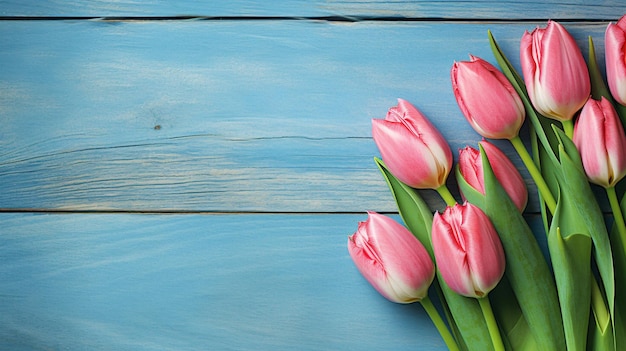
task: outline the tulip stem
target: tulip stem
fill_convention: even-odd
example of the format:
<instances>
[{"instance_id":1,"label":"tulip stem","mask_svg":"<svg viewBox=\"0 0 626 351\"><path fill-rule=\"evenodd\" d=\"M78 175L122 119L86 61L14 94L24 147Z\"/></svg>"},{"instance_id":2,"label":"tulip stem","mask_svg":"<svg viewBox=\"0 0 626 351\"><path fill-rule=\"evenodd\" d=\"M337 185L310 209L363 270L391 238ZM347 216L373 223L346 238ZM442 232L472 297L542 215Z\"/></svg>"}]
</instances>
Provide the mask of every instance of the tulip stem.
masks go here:
<instances>
[{"instance_id":1,"label":"tulip stem","mask_svg":"<svg viewBox=\"0 0 626 351\"><path fill-rule=\"evenodd\" d=\"M548 186L532 158L530 154L529 154L519 136L517 136L509 140L519 155L522 161L528 170L536 185L540 194L548 207L551 213L555 213L556 207L556 202Z\"/></svg>"},{"instance_id":2,"label":"tulip stem","mask_svg":"<svg viewBox=\"0 0 626 351\"><path fill-rule=\"evenodd\" d=\"M614 217L614 222L617 227L622 243L626 243L626 224L624 218L615 189L615 186L605 188ZM623 249L626 250L626 247Z\"/></svg>"},{"instance_id":3,"label":"tulip stem","mask_svg":"<svg viewBox=\"0 0 626 351\"><path fill-rule=\"evenodd\" d=\"M420 302L432 321L435 326L439 332L446 345L450 351L459 351L459 348L454 338L447 327L441 316L437 310L428 296L425 296Z\"/></svg>"},{"instance_id":4,"label":"tulip stem","mask_svg":"<svg viewBox=\"0 0 626 351\"><path fill-rule=\"evenodd\" d=\"M453 195L451 193L448 187L445 184L435 189L446 203L449 206L454 206L457 202Z\"/></svg>"},{"instance_id":5,"label":"tulip stem","mask_svg":"<svg viewBox=\"0 0 626 351\"><path fill-rule=\"evenodd\" d=\"M573 140L573 136L574 124L572 119L568 120L562 121L563 130L568 137Z\"/></svg>"},{"instance_id":6,"label":"tulip stem","mask_svg":"<svg viewBox=\"0 0 626 351\"><path fill-rule=\"evenodd\" d=\"M497 323L488 297L486 296L482 298L478 298L478 301L484 316L492 341L495 351L503 351L505 350L504 346Z\"/></svg>"}]
</instances>

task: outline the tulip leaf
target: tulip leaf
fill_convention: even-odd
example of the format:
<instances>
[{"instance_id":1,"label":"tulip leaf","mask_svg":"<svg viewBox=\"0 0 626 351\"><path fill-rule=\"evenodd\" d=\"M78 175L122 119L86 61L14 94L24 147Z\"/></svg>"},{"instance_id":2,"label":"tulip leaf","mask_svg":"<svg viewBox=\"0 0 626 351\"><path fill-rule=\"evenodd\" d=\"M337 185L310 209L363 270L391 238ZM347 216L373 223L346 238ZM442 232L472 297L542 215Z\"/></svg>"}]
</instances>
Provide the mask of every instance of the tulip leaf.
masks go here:
<instances>
[{"instance_id":1,"label":"tulip leaf","mask_svg":"<svg viewBox=\"0 0 626 351\"><path fill-rule=\"evenodd\" d=\"M571 229L571 233L582 233L587 234L592 238L594 249L594 256L603 285L611 316L614 314L615 290L615 275L613 261L613 255L607 229L604 220L603 214L597 202L593 200L595 196L586 177L576 146L559 128L554 129L561 142L559 152L560 167L557 172L563 205L571 208L571 214L561 220L553 219L552 226L560 227L564 238L570 234L566 231Z\"/></svg>"},{"instance_id":2,"label":"tulip leaf","mask_svg":"<svg viewBox=\"0 0 626 351\"><path fill-rule=\"evenodd\" d=\"M615 275L611 245L601 211L596 201L582 166L581 160L575 145L559 128L554 127L554 133L559 139L559 152L557 160L549 158L550 168L558 183L560 195L557 204L557 210L550 225L549 246L563 313L563 320L571 323L565 325L568 345L569 349L581 349L585 344L585 339L589 318L588 310L589 302L585 305L580 304L588 290L572 284L567 280L567 274L574 274L577 279L588 280L593 284L598 284L595 277L578 268L562 268L567 267L562 261L568 254L557 251L563 247L554 243L560 239L554 237L557 230L560 238L567 241L571 235L588 236L594 248L593 252L595 260L602 283L602 289L611 323L615 322ZM579 255L576 259L576 265L590 268L592 264L591 256ZM597 310L601 304L591 304L595 316L601 316L603 311ZM591 342L597 342L593 334ZM580 277L584 273L588 277ZM572 273L568 269L575 269ZM581 331L586 332L581 335Z\"/></svg>"},{"instance_id":3,"label":"tulip leaf","mask_svg":"<svg viewBox=\"0 0 626 351\"><path fill-rule=\"evenodd\" d=\"M500 237L505 253L507 266L505 272L523 314L539 350L564 350L565 342L555 283L545 258L533 233L528 224L513 202L497 180L484 150L480 147L483 166L483 173L485 190L483 211L489 216ZM472 192L466 193L467 182L460 177L458 182L469 202L473 203Z\"/></svg>"},{"instance_id":4,"label":"tulip leaf","mask_svg":"<svg viewBox=\"0 0 626 351\"><path fill-rule=\"evenodd\" d=\"M620 350L623 348L617 348L614 330L610 314L602 293L596 284L592 284L591 297L592 309L592 313L589 324L587 346L587 350L594 351L609 351ZM619 325L616 320L615 325Z\"/></svg>"},{"instance_id":5,"label":"tulip leaf","mask_svg":"<svg viewBox=\"0 0 626 351\"><path fill-rule=\"evenodd\" d=\"M445 283L437 270L437 283L442 294L442 298L452 331L456 338L459 345L463 350L474 351L488 351L493 350L493 346L487 325L486 325L482 311L476 299L461 296L450 289ZM430 239L433 214L416 190L398 180L387 168L381 159L374 158L394 197L400 214L406 225L423 244L432 256L432 245Z\"/></svg>"},{"instance_id":6,"label":"tulip leaf","mask_svg":"<svg viewBox=\"0 0 626 351\"><path fill-rule=\"evenodd\" d=\"M593 99L600 100L602 96L610 100L608 101L614 102L612 96L607 88L599 68L597 61L595 52L595 48L592 37L590 35L588 38L589 49L588 64L588 69L590 77L591 85L591 94Z\"/></svg>"},{"instance_id":7,"label":"tulip leaf","mask_svg":"<svg viewBox=\"0 0 626 351\"><path fill-rule=\"evenodd\" d=\"M559 227L553 226L549 235L548 245L553 265L556 280L563 319L563 323L568 351L586 351L590 304L591 278L592 275L590 262L592 242L590 236L583 234L570 234L564 238ZM557 209L557 217L559 212Z\"/></svg>"},{"instance_id":8,"label":"tulip leaf","mask_svg":"<svg viewBox=\"0 0 626 351\"><path fill-rule=\"evenodd\" d=\"M616 296L626 296L626 251L625 253L626 244L619 234L617 226L614 224L611 231L611 243L613 251L615 272ZM617 299L615 302L615 312L616 316L615 321L615 331L621 331L626 330L626 302L621 299ZM626 333L615 333L616 350L621 350L626 349ZM621 210L625 217L626 215L626 196L624 196L621 202Z\"/></svg>"},{"instance_id":9,"label":"tulip leaf","mask_svg":"<svg viewBox=\"0 0 626 351\"><path fill-rule=\"evenodd\" d=\"M530 331L528 324L518 304L506 275L505 275L498 284L489 294L489 298L494 309L494 313L499 324L504 334L503 338L508 344L507 349L518 351L534 351L538 349L536 342Z\"/></svg>"},{"instance_id":10,"label":"tulip leaf","mask_svg":"<svg viewBox=\"0 0 626 351\"><path fill-rule=\"evenodd\" d=\"M458 163L455 169L455 176L461 193L465 199L472 199L468 201L482 209L485 207L485 197L480 191L476 189L467 182L461 172Z\"/></svg>"},{"instance_id":11,"label":"tulip leaf","mask_svg":"<svg viewBox=\"0 0 626 351\"><path fill-rule=\"evenodd\" d=\"M375 162L380 170L390 189L395 200L401 217L408 229L421 241L434 261L434 256L430 236L432 225L433 213L426 203L416 190L403 183L393 176L381 159L375 157Z\"/></svg>"},{"instance_id":12,"label":"tulip leaf","mask_svg":"<svg viewBox=\"0 0 626 351\"><path fill-rule=\"evenodd\" d=\"M623 350L626 343L625 339L626 337L623 332L614 332L617 331L622 331L626 330L626 315L624 311L623 301L618 300L616 303L616 308L613 331L614 333L615 350Z\"/></svg>"},{"instance_id":13,"label":"tulip leaf","mask_svg":"<svg viewBox=\"0 0 626 351\"><path fill-rule=\"evenodd\" d=\"M591 291L591 251L592 243L591 236L587 233L586 226L577 219L578 213L570 198L571 194L566 191L561 191L558 199L556 208L548 236L548 245L558 291L567 346L567 350L584 350L587 344L587 332L589 324L589 313L591 305L590 295Z\"/></svg>"}]
</instances>

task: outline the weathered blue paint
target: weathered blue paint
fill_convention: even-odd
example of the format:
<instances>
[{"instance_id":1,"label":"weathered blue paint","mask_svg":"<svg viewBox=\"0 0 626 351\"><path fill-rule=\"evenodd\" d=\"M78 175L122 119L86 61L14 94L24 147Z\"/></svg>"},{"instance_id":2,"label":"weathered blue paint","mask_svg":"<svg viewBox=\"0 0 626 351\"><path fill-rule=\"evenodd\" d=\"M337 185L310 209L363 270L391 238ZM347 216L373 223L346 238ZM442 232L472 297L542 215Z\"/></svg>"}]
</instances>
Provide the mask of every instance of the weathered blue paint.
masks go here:
<instances>
[{"instance_id":1,"label":"weathered blue paint","mask_svg":"<svg viewBox=\"0 0 626 351\"><path fill-rule=\"evenodd\" d=\"M481 139L469 126L455 104L448 73L454 60L467 60L469 53L492 60L486 33L489 28L516 63L520 35L538 24L371 23L341 24L304 21L237 22L150 22L146 23L87 21L0 21L0 40L2 69L0 76L2 138L0 142L0 208L23 208L105 210L269 211L392 211L396 209L372 159L378 152L371 138L371 118L382 118L399 96L417 105L445 135L454 151L466 145L475 145ZM586 48L587 34L596 37L601 54L604 24L569 24L569 28ZM433 193L426 194L438 206ZM506 152L517 159L508 146Z\"/></svg>"},{"instance_id":2,"label":"weathered blue paint","mask_svg":"<svg viewBox=\"0 0 626 351\"><path fill-rule=\"evenodd\" d=\"M0 254L0 349L17 351L42 349L87 350L341 350L349 349L380 350L381 345L396 350L439 350L443 344L419 305L403 306L390 303L375 292L359 274L348 255L346 247L347 237L364 215L49 215L1 214Z\"/></svg>"},{"instance_id":3,"label":"weathered blue paint","mask_svg":"<svg viewBox=\"0 0 626 351\"><path fill-rule=\"evenodd\" d=\"M214 1L195 1L191 0L173 1L154 0L136 1L127 0L110 2L106 1L66 0L38 1L0 0L0 16L83 16L94 17L117 16L127 17L140 16L226 16L305 17L325 16L350 18L367 17L396 17L461 19L548 19L614 20L626 9L620 0L605 0L601 2L581 0L520 1L474 0L463 1L443 0L404 0L387 2L375 0L284 0L264 1L260 0Z\"/></svg>"},{"instance_id":4,"label":"weathered blue paint","mask_svg":"<svg viewBox=\"0 0 626 351\"><path fill-rule=\"evenodd\" d=\"M445 346L419 305L401 306L385 301L361 277L348 256L345 242L367 210L396 211L391 197L371 158L378 154L370 135L371 118L381 118L399 96L416 104L448 138L453 150L480 140L461 116L450 89L449 70L454 60L465 60L469 53L492 60L485 32L490 28L516 66L520 34L551 19L597 21L565 23L586 50L587 35L593 35L602 61L604 27L626 11L618 1L497 2L493 1L217 1L56 1L36 2L0 0L0 103L0 213L0 224L0 350L445 350ZM122 19L121 17L230 16L231 20L202 20ZM346 18L408 16L416 21L337 21ZM542 228L533 194L528 217L534 229ZM435 208L443 205L431 192L422 193ZM14 16L56 17L52 20L20 19ZM332 21L299 18L333 16ZM258 21L245 16L276 17ZM536 18L531 22L504 21ZM118 214L84 213L114 211Z\"/></svg>"}]
</instances>

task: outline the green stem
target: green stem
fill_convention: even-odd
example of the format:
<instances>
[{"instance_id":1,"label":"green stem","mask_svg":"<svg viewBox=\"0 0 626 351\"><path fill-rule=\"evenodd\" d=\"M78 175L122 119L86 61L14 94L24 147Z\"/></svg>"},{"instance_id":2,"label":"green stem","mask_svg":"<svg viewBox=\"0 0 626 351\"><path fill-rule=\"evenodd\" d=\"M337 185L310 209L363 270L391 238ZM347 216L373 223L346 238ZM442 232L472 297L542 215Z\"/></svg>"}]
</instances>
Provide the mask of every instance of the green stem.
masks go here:
<instances>
[{"instance_id":1,"label":"green stem","mask_svg":"<svg viewBox=\"0 0 626 351\"><path fill-rule=\"evenodd\" d=\"M420 302L432 321L435 326L439 332L446 345L450 351L458 351L460 350L454 338L447 327L441 316L437 310L428 296L425 296Z\"/></svg>"},{"instance_id":2,"label":"green stem","mask_svg":"<svg viewBox=\"0 0 626 351\"><path fill-rule=\"evenodd\" d=\"M529 154L519 136L517 136L510 140L510 141L528 170L536 185L540 194L544 200L550 212L554 214L556 207L556 202L548 186L536 165L532 159L531 155Z\"/></svg>"},{"instance_id":3,"label":"green stem","mask_svg":"<svg viewBox=\"0 0 626 351\"><path fill-rule=\"evenodd\" d=\"M605 188L614 217L614 221L616 225L622 242L626 244L626 225L616 192L614 185L613 187ZM626 253L626 246L624 249Z\"/></svg>"},{"instance_id":4,"label":"green stem","mask_svg":"<svg viewBox=\"0 0 626 351\"><path fill-rule=\"evenodd\" d=\"M454 206L457 202L451 193L446 185L445 184L435 189L446 203L449 206Z\"/></svg>"},{"instance_id":5,"label":"green stem","mask_svg":"<svg viewBox=\"0 0 626 351\"><path fill-rule=\"evenodd\" d=\"M573 134L574 126L573 119L568 120L562 121L563 130L568 137L573 140Z\"/></svg>"},{"instance_id":6,"label":"green stem","mask_svg":"<svg viewBox=\"0 0 626 351\"><path fill-rule=\"evenodd\" d=\"M490 334L495 351L501 351L505 350L504 346L494 314L488 297L486 296L482 298L477 298L482 311Z\"/></svg>"}]
</instances>

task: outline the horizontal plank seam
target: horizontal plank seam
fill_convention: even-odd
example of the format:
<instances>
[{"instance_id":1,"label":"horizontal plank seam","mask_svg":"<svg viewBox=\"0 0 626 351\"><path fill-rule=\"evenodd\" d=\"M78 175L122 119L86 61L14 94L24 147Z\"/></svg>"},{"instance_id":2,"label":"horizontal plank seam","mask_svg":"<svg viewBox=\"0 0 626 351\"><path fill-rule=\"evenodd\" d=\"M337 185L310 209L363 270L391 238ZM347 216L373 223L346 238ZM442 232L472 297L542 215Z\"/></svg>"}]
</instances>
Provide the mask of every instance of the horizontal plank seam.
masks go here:
<instances>
[{"instance_id":1,"label":"horizontal plank seam","mask_svg":"<svg viewBox=\"0 0 626 351\"><path fill-rule=\"evenodd\" d=\"M198 214L203 215L236 215L240 214L257 215L347 215L366 214L368 211L277 211L249 211L209 210L205 211L201 210L120 210L112 209L108 210L70 209L16 208L0 208L0 214L7 213L32 213L55 214L153 214L158 215L163 214L182 215L187 214L194 215ZM392 215L399 213L390 211L381 211L377 213Z\"/></svg>"},{"instance_id":2,"label":"horizontal plank seam","mask_svg":"<svg viewBox=\"0 0 626 351\"><path fill-rule=\"evenodd\" d=\"M313 21L336 22L439 22L462 23L511 23L544 22L550 19L561 22L606 23L611 20L605 20L581 18L528 18L514 19L490 18L416 17L394 16L344 16L334 15L332 16L0 16L0 21L79 21L83 20L88 21L107 21L112 22L125 21L129 22L138 21L249 21Z\"/></svg>"},{"instance_id":3,"label":"horizontal plank seam","mask_svg":"<svg viewBox=\"0 0 626 351\"><path fill-rule=\"evenodd\" d=\"M34 208L0 208L0 214L9 213L29 213L52 214L142 214L165 215L169 214L174 215L363 215L367 213L367 210L359 211L265 211L243 210L240 211L230 210L138 210L106 209L56 209ZM378 213L388 215L399 215L398 211L378 211ZM541 215L541 212L525 212L523 216L536 216ZM605 216L611 213L604 213Z\"/></svg>"}]
</instances>

